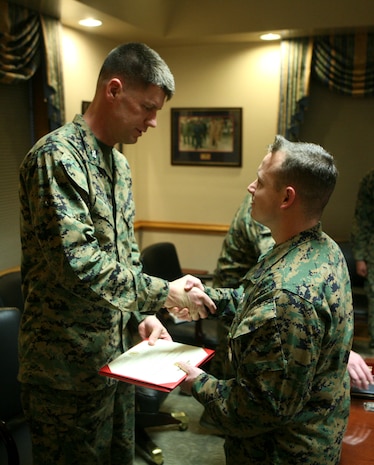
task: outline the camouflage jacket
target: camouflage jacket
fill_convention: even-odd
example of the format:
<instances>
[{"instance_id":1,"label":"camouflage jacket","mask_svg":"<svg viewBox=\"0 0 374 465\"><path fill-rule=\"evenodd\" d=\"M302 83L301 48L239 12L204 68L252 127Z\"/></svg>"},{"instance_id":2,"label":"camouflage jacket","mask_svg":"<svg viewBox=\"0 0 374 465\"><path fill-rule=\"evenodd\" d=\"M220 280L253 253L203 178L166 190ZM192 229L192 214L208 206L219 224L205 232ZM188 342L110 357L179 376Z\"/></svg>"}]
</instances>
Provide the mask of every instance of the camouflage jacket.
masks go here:
<instances>
[{"instance_id":1,"label":"camouflage jacket","mask_svg":"<svg viewBox=\"0 0 374 465\"><path fill-rule=\"evenodd\" d=\"M144 317L139 312L155 313L162 306L168 294L167 281L143 275L133 228L135 214L130 169L126 158L116 149L103 151L81 115L77 115L73 121L42 138L27 155L20 170L21 234L23 291L26 302L20 330L20 367L19 378L22 382L43 384L60 389L73 389L80 390L100 388L115 381L97 375L99 368L128 348L126 329L133 320L135 327Z\"/></svg>"},{"instance_id":2,"label":"camouflage jacket","mask_svg":"<svg viewBox=\"0 0 374 465\"><path fill-rule=\"evenodd\" d=\"M355 260L364 260L373 263L374 261L374 170L366 174L361 181L357 197L352 229L352 244Z\"/></svg>"},{"instance_id":3,"label":"camouflage jacket","mask_svg":"<svg viewBox=\"0 0 374 465\"><path fill-rule=\"evenodd\" d=\"M342 440L348 418L350 401L350 383L346 366L351 347L353 326L350 282L346 263L338 245L322 232L319 225L275 247L246 275L243 285L238 290L218 289L207 289L208 294L217 302L219 314L231 313L235 315L230 332L230 349L235 378L224 381L204 373L199 376L193 386L193 394L205 407L226 436L225 444L227 465L246 463L253 465L321 465L338 465Z\"/></svg>"},{"instance_id":4,"label":"camouflage jacket","mask_svg":"<svg viewBox=\"0 0 374 465\"><path fill-rule=\"evenodd\" d=\"M274 242L269 229L251 218L252 197L248 193L239 207L232 221L228 232L225 237L215 271L214 272L213 287L220 287L235 288L239 286L244 276L257 262L259 257L273 246Z\"/></svg>"}]
</instances>

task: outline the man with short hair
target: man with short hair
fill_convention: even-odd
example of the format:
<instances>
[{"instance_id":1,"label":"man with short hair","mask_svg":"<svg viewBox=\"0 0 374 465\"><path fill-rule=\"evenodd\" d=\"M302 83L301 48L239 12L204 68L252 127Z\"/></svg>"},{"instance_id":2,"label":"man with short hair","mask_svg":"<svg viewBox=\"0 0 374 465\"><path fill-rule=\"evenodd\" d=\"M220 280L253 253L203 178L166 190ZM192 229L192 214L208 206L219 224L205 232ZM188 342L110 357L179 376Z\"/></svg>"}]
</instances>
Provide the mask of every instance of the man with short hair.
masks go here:
<instances>
[{"instance_id":1,"label":"man with short hair","mask_svg":"<svg viewBox=\"0 0 374 465\"><path fill-rule=\"evenodd\" d=\"M316 144L290 142L278 135L258 169L257 179L247 187L253 198L251 217L269 228L276 244L245 277L242 286L235 290L205 288L217 306L217 315L223 318L231 315L233 319L229 335L229 349L234 376L227 380L221 380L187 364L179 364L188 375L183 385L205 408L217 426L225 436L226 465L245 463L253 465L338 465L340 457L342 441L348 420L350 401L350 385L347 364L352 342L353 326L351 289L347 265L339 246L322 231L320 222L322 213L334 189L338 173L332 156Z\"/></svg>"},{"instance_id":2,"label":"man with short hair","mask_svg":"<svg viewBox=\"0 0 374 465\"><path fill-rule=\"evenodd\" d=\"M116 143L133 144L150 128L155 128L157 113L174 93L174 78L164 60L153 50L141 43L130 43L119 46L109 53L101 68L94 97L85 114L76 116L73 121L42 138L28 153L20 169L21 228L23 291L25 302L19 337L20 379L22 386L22 402L31 429L34 465L132 465L134 455L134 386L98 375L98 370L130 347L132 328L138 328L142 338L150 337L150 345L158 338L171 338L154 314L162 307L188 307L192 318L207 316L207 309L214 310L213 302L203 293L201 282L193 276L170 282L143 274L133 226L135 212L130 168L125 156L114 148ZM196 287L187 294L183 289L188 280Z\"/></svg>"}]
</instances>

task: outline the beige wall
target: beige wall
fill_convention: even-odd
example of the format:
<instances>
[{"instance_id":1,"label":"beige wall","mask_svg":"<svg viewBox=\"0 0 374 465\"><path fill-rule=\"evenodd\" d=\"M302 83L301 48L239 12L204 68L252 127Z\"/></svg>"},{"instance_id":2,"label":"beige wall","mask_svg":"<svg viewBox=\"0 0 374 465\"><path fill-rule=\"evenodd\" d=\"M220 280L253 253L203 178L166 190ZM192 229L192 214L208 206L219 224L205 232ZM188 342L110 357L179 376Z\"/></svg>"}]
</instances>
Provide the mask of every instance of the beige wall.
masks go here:
<instances>
[{"instance_id":1,"label":"beige wall","mask_svg":"<svg viewBox=\"0 0 374 465\"><path fill-rule=\"evenodd\" d=\"M276 132L279 91L279 43L248 43L169 47L157 49L169 65L176 78L176 94L160 113L157 130L151 130L135 145L125 147L125 153L132 167L138 220L219 224L228 224L245 193L247 185L256 175L256 170ZM337 158L340 175L337 187L323 218L324 229L336 239L345 239L349 237L358 182L364 173L373 166L370 142L374 98L359 100L334 94L321 86L312 83L311 101L300 135L300 139L321 144ZM173 166L170 162L171 135L170 130L170 111L171 107L243 107L243 164L242 168ZM98 71L105 56L116 44L65 28L64 33L64 67L67 119L71 120L80 109L81 100L90 100L94 92ZM144 232L138 236L141 247L157 241L170 240L176 243L182 265L189 268L201 268L212 271L222 243L222 236L209 236L155 232Z\"/></svg>"},{"instance_id":2,"label":"beige wall","mask_svg":"<svg viewBox=\"0 0 374 465\"><path fill-rule=\"evenodd\" d=\"M272 141L276 127L276 119L278 104L279 72L279 45L231 45L167 48L159 50L174 72L176 83L176 94L159 115L159 128L150 133L135 146L137 166L142 165L141 171L137 167L136 179L138 197L146 196L146 202L141 201L139 216L143 219L205 223L229 223L233 213L244 195L248 183L254 178L259 162L265 153L267 144ZM186 166L172 166L170 162L170 107L243 107L243 164L242 168Z\"/></svg>"},{"instance_id":3,"label":"beige wall","mask_svg":"<svg viewBox=\"0 0 374 465\"><path fill-rule=\"evenodd\" d=\"M339 176L336 188L331 199L324 212L323 223L325 231L335 239L349 239L359 182L367 171L374 168L374 156L372 150L372 145L374 98L354 98L333 92L317 81L312 81L310 92L310 102L308 110L305 115L305 120L300 132L300 139L315 142L321 145L334 155L339 171Z\"/></svg>"},{"instance_id":4,"label":"beige wall","mask_svg":"<svg viewBox=\"0 0 374 465\"><path fill-rule=\"evenodd\" d=\"M150 130L135 146L126 146L125 151L132 168L138 220L223 224L228 224L245 193L247 185L255 176L258 165L275 134L277 118L279 79L279 43L268 44L231 44L225 45L163 48L158 50L170 67L176 79L176 94L158 115L158 129ZM171 133L170 128L170 111L171 107L243 107L243 165L239 168L215 167L171 166L170 159ZM91 35L79 33L64 27L63 37L64 49L64 73L67 120L71 120L76 112L80 111L81 100L90 100L94 92L97 75L102 61L108 51L117 44L96 39ZM141 247L160 240L171 240L176 243L183 267L213 269L222 241L222 236L207 236L164 233L143 233L139 239Z\"/></svg>"},{"instance_id":5,"label":"beige wall","mask_svg":"<svg viewBox=\"0 0 374 465\"><path fill-rule=\"evenodd\" d=\"M95 35L79 33L72 29L62 28L62 39L63 69L63 75L65 96L66 118L67 121L72 120L75 114L81 112L81 101L88 101L92 99L95 91L97 77L104 58L107 54L116 44L108 40L98 39Z\"/></svg>"}]
</instances>

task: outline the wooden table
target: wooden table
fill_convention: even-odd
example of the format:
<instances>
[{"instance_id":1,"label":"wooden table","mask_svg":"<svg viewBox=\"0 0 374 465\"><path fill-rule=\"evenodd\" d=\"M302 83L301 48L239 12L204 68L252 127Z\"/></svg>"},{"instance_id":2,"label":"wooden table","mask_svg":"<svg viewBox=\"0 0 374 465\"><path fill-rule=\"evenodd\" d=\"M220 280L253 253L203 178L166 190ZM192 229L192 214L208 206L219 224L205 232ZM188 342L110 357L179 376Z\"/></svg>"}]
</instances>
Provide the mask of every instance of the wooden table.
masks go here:
<instances>
[{"instance_id":1,"label":"wooden table","mask_svg":"<svg viewBox=\"0 0 374 465\"><path fill-rule=\"evenodd\" d=\"M343 444L340 465L363 465L374 464L374 412L365 411L363 406L364 402L369 402L372 400L366 399L352 398L351 405L351 409L346 433L343 440Z\"/></svg>"},{"instance_id":2,"label":"wooden table","mask_svg":"<svg viewBox=\"0 0 374 465\"><path fill-rule=\"evenodd\" d=\"M340 465L374 465L374 412L364 410L364 402L374 402L374 399L356 398L352 396L351 403L351 407L347 429L343 440L343 444ZM366 358L365 360L368 365L374 367L374 358Z\"/></svg>"}]
</instances>

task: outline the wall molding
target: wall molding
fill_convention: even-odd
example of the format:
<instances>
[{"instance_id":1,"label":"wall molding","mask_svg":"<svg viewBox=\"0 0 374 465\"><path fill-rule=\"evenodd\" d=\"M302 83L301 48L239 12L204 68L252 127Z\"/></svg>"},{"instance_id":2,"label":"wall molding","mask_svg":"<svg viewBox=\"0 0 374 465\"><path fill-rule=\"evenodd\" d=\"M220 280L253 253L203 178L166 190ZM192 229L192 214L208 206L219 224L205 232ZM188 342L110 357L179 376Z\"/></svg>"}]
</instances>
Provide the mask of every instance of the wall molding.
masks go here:
<instances>
[{"instance_id":1,"label":"wall molding","mask_svg":"<svg viewBox=\"0 0 374 465\"><path fill-rule=\"evenodd\" d=\"M229 229L229 225L211 224L192 223L176 222L150 221L143 220L139 220L134 223L134 229L139 232L144 231L170 231L184 233L208 234L219 235L225 235Z\"/></svg>"}]
</instances>

